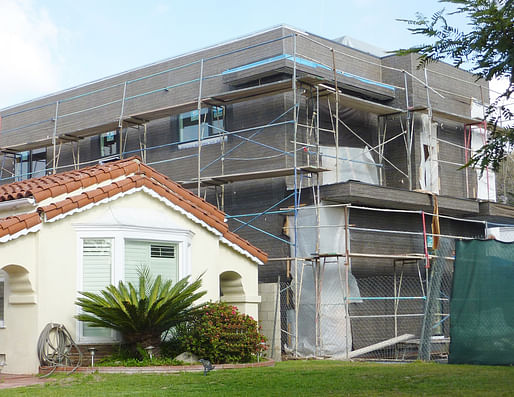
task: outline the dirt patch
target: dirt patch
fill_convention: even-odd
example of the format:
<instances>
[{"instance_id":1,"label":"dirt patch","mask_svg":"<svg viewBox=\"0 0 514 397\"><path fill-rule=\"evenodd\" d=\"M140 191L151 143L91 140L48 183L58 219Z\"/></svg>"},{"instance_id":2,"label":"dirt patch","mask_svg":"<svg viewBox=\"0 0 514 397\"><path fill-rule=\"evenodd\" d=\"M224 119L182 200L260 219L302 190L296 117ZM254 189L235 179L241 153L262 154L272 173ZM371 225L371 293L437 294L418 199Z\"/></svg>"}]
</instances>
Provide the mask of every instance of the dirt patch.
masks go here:
<instances>
[{"instance_id":1,"label":"dirt patch","mask_svg":"<svg viewBox=\"0 0 514 397\"><path fill-rule=\"evenodd\" d=\"M4 374L0 374L0 389L4 389L20 387L43 384L52 380L50 379L43 379L33 375L24 375Z\"/></svg>"}]
</instances>

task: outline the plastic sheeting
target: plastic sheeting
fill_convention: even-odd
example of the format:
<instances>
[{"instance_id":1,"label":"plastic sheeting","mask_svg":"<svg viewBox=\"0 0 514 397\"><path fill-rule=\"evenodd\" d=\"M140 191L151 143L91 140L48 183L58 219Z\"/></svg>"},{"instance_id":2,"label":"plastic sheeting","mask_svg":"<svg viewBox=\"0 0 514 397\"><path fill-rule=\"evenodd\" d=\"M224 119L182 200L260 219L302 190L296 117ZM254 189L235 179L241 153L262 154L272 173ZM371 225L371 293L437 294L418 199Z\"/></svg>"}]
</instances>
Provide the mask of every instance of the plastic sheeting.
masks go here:
<instances>
[{"instance_id":1,"label":"plastic sheeting","mask_svg":"<svg viewBox=\"0 0 514 397\"><path fill-rule=\"evenodd\" d=\"M353 48L380 58L391 55L387 51L381 48L365 42L361 40L345 35L345 36L340 37L333 40L348 47Z\"/></svg>"},{"instance_id":2,"label":"plastic sheeting","mask_svg":"<svg viewBox=\"0 0 514 397\"><path fill-rule=\"evenodd\" d=\"M421 155L419 181L421 189L438 194L439 190L438 156L437 139L437 123L431 123L427 114L421 114L422 128L420 134Z\"/></svg>"},{"instance_id":3,"label":"plastic sheeting","mask_svg":"<svg viewBox=\"0 0 514 397\"><path fill-rule=\"evenodd\" d=\"M378 167L374 161L370 151L366 148L344 147L339 147L338 165L339 171L339 180L336 179L336 152L335 147L325 146L320 146L320 150L322 161L322 166L331 170L323 173L322 178L323 184L330 184L352 180L378 185L379 184Z\"/></svg>"},{"instance_id":4,"label":"plastic sheeting","mask_svg":"<svg viewBox=\"0 0 514 397\"><path fill-rule=\"evenodd\" d=\"M321 289L320 300L320 342L316 347L316 298L313 269L309 262L298 261L298 269L292 269L293 277L297 276L296 281L299 289L301 284L301 293L298 308L298 355L305 357L312 356L330 356L334 358L345 358L347 349L351 351L352 341L350 324L345 304L346 290L346 268L344 258L327 258L323 275L320 280ZM320 208L320 244L319 253L345 253L344 209L340 208ZM317 217L315 207L303 207L298 211L297 222L297 230L298 240L296 256L305 258L310 257L316 252L317 237ZM349 276L348 281L349 290L351 298L360 298L357 282L354 276L348 271ZM296 316L294 310L290 310L287 315L292 334L295 335ZM293 229L291 233L292 242L297 240ZM291 247L291 256L295 255L294 246ZM359 301L352 299L353 305ZM291 216L291 226L294 221Z\"/></svg>"},{"instance_id":5,"label":"plastic sheeting","mask_svg":"<svg viewBox=\"0 0 514 397\"><path fill-rule=\"evenodd\" d=\"M482 174L478 168L477 171L477 198L479 199L491 201L496 201L496 193L495 174L492 170L486 169ZM471 129L472 132L471 137L471 151L474 153L486 143L488 132L484 127L478 126L472 126ZM484 119L486 115L486 106L483 106L478 100L473 99L471 103L471 117L479 119Z\"/></svg>"},{"instance_id":6,"label":"plastic sheeting","mask_svg":"<svg viewBox=\"0 0 514 397\"><path fill-rule=\"evenodd\" d=\"M496 191L495 174L491 169L486 169L481 173L479 168L476 168L477 178L477 199L486 200L496 202ZM479 127L471 127L471 151L474 153L484 145L487 140L487 130Z\"/></svg>"},{"instance_id":7,"label":"plastic sheeting","mask_svg":"<svg viewBox=\"0 0 514 397\"><path fill-rule=\"evenodd\" d=\"M508 227L498 227L488 228L487 231L487 235L489 235L493 236L496 240L504 242L514 242L514 226L510 227L506 226Z\"/></svg>"}]
</instances>

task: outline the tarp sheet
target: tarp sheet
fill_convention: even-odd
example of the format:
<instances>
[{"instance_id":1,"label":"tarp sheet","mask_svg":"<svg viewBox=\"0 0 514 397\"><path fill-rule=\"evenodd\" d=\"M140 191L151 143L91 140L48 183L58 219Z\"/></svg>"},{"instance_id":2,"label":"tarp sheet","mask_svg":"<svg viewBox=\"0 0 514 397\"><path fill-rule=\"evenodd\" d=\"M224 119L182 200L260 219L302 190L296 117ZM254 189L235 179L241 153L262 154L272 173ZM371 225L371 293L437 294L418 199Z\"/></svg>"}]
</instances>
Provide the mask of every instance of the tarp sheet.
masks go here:
<instances>
[{"instance_id":1,"label":"tarp sheet","mask_svg":"<svg viewBox=\"0 0 514 397\"><path fill-rule=\"evenodd\" d=\"M325 185L352 180L379 185L378 166L374 161L369 149L367 148L339 147L338 163L339 173L338 171L339 180L337 180L335 171L336 165L336 152L335 147L325 146L320 146L320 151L322 159L322 166L331 170L323 173L322 178L322 184Z\"/></svg>"},{"instance_id":2,"label":"tarp sheet","mask_svg":"<svg viewBox=\"0 0 514 397\"><path fill-rule=\"evenodd\" d=\"M334 258L326 264L322 279L320 317L320 335L321 343L316 353L315 302L315 289L314 278L311 266L301 267L295 271L293 266L293 275L297 275L301 290L298 318L298 354L303 357L319 355L329 356L333 358L345 358L347 349L351 351L352 344L350 324L344 301L346 296L346 275L344 258ZM325 208L321 207L319 217L320 242L319 253L345 253L345 217L343 208ZM317 216L315 207L303 207L298 213L298 243L296 255L300 257L310 257L316 252L317 230ZM353 274L349 272L348 283L350 296L354 298L360 298L357 282ZM292 309L288 315L292 334L295 335L295 314ZM293 243L296 239L293 231L292 236ZM360 300L352 299L353 305ZM290 253L294 255L294 246Z\"/></svg>"},{"instance_id":3,"label":"tarp sheet","mask_svg":"<svg viewBox=\"0 0 514 397\"><path fill-rule=\"evenodd\" d=\"M505 243L494 240L456 241L456 257L452 293L450 304L451 309L450 348L449 363L487 364L496 365L514 365L514 243Z\"/></svg>"},{"instance_id":4,"label":"tarp sheet","mask_svg":"<svg viewBox=\"0 0 514 397\"><path fill-rule=\"evenodd\" d=\"M440 189L439 182L438 154L437 129L437 123L431 123L427 114L421 114L422 127L419 138L421 156L419 168L419 182L422 190L429 191L438 194Z\"/></svg>"}]
</instances>

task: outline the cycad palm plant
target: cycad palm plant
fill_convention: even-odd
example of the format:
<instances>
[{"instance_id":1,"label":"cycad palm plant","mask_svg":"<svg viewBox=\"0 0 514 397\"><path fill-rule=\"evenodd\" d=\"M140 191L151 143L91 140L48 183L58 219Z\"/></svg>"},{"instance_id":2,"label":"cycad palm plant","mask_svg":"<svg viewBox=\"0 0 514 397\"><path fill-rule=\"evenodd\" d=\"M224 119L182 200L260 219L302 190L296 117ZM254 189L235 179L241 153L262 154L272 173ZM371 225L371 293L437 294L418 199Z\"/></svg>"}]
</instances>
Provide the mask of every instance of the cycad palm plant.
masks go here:
<instances>
[{"instance_id":1,"label":"cycad palm plant","mask_svg":"<svg viewBox=\"0 0 514 397\"><path fill-rule=\"evenodd\" d=\"M164 281L158 276L152 280L147 272L139 275L139 285L137 290L130 282L126 284L120 281L118 286L110 285L98 293L81 292L82 297L77 298L76 304L82 308L83 313L76 316L79 321L87 322L89 326L109 328L120 332L125 343L134 348L138 345L145 347L151 345L157 349L153 351L158 355L162 333L179 324L189 320L200 310L201 306L193 304L207 292L198 291L201 285L200 277L190 284L188 281L189 277L183 278L173 285L170 280Z\"/></svg>"}]
</instances>

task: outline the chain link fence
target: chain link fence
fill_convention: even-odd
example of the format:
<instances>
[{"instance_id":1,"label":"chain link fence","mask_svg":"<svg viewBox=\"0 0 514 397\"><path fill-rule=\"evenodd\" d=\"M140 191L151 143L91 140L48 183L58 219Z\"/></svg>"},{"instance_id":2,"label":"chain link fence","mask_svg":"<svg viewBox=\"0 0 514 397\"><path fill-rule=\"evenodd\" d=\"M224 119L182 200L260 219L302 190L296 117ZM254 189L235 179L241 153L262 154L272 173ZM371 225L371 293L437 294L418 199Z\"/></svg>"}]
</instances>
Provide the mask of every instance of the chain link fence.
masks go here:
<instances>
[{"instance_id":1,"label":"chain link fence","mask_svg":"<svg viewBox=\"0 0 514 397\"><path fill-rule=\"evenodd\" d=\"M296 301L301 285L293 282L280 282L280 323L282 354L291 357L319 357L345 359L386 360L444 359L448 356L450 312L449 300L451 292L455 246L453 239L442 239L438 249L432 253L432 258L427 268L425 259L394 259L389 274L354 276L359 290L358 296L351 296L324 306L317 319L314 304L306 309L312 311L312 316L304 314L308 303L300 302L302 316L297 315ZM321 342L306 355L304 335L313 332L322 333L315 338ZM327 313L343 320L335 326L324 326L324 316L328 317ZM343 350L335 354L327 353L336 343L343 345ZM344 338L349 348L344 350ZM325 349L325 345L331 345L330 349ZM322 325L317 327L316 320Z\"/></svg>"}]
</instances>

